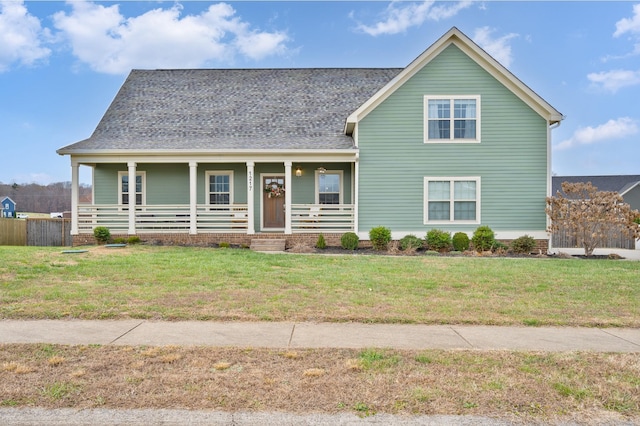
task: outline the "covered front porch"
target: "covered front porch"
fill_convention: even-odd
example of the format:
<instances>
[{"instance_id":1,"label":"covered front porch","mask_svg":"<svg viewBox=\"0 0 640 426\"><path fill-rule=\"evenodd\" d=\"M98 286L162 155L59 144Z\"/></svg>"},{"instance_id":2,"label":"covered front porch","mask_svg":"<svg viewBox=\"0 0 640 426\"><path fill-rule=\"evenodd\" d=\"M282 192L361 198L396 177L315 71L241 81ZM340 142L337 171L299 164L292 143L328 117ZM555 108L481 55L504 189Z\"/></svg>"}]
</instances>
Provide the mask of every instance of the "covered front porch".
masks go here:
<instances>
[{"instance_id":1,"label":"covered front porch","mask_svg":"<svg viewBox=\"0 0 640 426\"><path fill-rule=\"evenodd\" d=\"M139 158L124 162L120 159L92 159L72 158L72 235L91 235L97 226L107 227L113 235L163 235L184 234L192 236L208 234L235 234L250 235L267 233L285 235L318 233L337 234L357 231L356 178L358 169L357 156L353 153L336 157L319 156L278 161L271 157L240 161L230 158L225 161L219 156L178 162L149 158ZM78 199L79 165L89 165L92 169L93 198L91 203L80 203Z\"/></svg>"}]
</instances>

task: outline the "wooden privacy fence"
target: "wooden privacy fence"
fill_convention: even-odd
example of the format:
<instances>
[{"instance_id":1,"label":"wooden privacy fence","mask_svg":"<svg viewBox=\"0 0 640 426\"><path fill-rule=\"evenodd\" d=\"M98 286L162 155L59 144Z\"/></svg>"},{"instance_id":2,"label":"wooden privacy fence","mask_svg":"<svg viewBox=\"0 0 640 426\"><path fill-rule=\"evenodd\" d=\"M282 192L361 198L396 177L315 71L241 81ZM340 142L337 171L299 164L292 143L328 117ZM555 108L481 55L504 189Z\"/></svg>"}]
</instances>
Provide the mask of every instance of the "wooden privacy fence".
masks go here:
<instances>
[{"instance_id":1,"label":"wooden privacy fence","mask_svg":"<svg viewBox=\"0 0 640 426\"><path fill-rule=\"evenodd\" d=\"M71 225L70 219L45 219L29 219L25 220L15 219L0 219L0 245L27 246L72 246L72 241L70 233Z\"/></svg>"},{"instance_id":2,"label":"wooden privacy fence","mask_svg":"<svg viewBox=\"0 0 640 426\"><path fill-rule=\"evenodd\" d=\"M607 236L598 243L597 247L604 248L635 249L636 240L627 236L613 225L612 224L607 233ZM583 248L582 241L566 229L561 229L557 231L554 231L552 237L552 246L556 248Z\"/></svg>"},{"instance_id":3,"label":"wooden privacy fence","mask_svg":"<svg viewBox=\"0 0 640 426\"><path fill-rule=\"evenodd\" d=\"M21 246L27 245L27 229L25 220L21 220L5 218L0 218L0 245Z\"/></svg>"}]
</instances>

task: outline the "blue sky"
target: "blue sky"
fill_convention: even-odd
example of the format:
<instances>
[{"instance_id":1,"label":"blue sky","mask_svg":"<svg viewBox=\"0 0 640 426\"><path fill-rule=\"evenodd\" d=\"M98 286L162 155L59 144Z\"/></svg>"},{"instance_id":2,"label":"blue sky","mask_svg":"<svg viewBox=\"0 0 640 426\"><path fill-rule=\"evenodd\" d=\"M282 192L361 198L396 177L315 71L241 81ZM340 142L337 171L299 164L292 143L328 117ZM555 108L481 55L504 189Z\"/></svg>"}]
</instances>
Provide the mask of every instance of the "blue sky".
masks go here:
<instances>
[{"instance_id":1,"label":"blue sky","mask_svg":"<svg viewBox=\"0 0 640 426\"><path fill-rule=\"evenodd\" d=\"M627 1L435 1L352 1L280 1L233 1L229 2L189 1L166 2L152 1L40 1L0 0L0 183L48 183L70 180L70 160L55 153L56 149L89 137L131 68L405 67L452 26L459 28L567 117L553 132L553 171L559 175L640 174L640 4ZM80 180L90 184L90 175L83 170Z\"/></svg>"}]
</instances>

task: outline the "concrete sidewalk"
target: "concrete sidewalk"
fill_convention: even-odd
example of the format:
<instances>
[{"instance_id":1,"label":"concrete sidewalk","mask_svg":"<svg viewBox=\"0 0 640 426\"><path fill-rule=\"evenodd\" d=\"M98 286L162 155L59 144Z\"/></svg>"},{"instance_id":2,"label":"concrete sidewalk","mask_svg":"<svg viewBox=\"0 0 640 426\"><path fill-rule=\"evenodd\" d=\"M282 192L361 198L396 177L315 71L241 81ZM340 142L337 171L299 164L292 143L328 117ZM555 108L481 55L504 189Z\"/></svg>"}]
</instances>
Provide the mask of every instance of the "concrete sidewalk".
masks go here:
<instances>
[{"instance_id":1,"label":"concrete sidewalk","mask_svg":"<svg viewBox=\"0 0 640 426\"><path fill-rule=\"evenodd\" d=\"M535 327L508 327L449 325L412 325L396 324L252 322L169 322L138 320L34 320L28 321L0 320L0 343L51 343L74 345L84 344L121 345L146 345L157 346L168 345L236 347L297 348L349 348L386 347L400 349L454 349L548 351L640 352L640 329L615 328Z\"/></svg>"}]
</instances>

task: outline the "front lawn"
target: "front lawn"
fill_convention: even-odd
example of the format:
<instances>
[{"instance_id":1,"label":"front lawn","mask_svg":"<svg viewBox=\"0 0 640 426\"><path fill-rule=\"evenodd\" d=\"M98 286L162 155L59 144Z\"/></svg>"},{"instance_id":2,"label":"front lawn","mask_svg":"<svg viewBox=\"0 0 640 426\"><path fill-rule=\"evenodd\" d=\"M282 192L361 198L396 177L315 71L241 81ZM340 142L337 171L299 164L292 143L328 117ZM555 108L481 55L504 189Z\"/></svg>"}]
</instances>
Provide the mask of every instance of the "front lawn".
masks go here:
<instances>
[{"instance_id":1,"label":"front lawn","mask_svg":"<svg viewBox=\"0 0 640 426\"><path fill-rule=\"evenodd\" d=\"M640 327L640 263L608 260L480 258L376 256L336 256L256 253L246 250L173 247L129 246L125 248L88 247L86 253L63 254L60 248L0 247L0 318L70 318L101 319L141 318L175 320L353 321L387 323L608 326Z\"/></svg>"}]
</instances>

